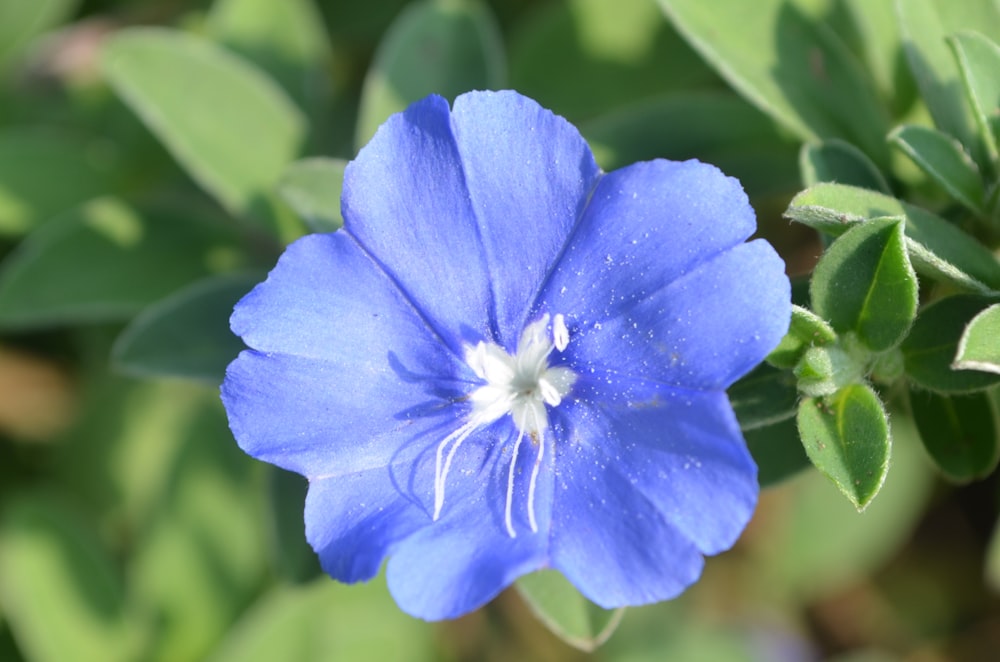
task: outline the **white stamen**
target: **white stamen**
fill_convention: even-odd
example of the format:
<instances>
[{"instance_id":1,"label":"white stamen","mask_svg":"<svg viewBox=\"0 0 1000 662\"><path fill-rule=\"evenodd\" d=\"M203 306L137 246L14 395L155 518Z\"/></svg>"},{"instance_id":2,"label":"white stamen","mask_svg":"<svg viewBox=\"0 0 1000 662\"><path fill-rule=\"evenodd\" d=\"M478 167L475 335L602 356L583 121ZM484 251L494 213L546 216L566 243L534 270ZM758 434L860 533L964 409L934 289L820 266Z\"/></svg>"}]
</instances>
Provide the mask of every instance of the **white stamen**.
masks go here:
<instances>
[{"instance_id":1,"label":"white stamen","mask_svg":"<svg viewBox=\"0 0 1000 662\"><path fill-rule=\"evenodd\" d=\"M513 528L512 521L512 505L513 499L515 470L520 446L524 436L524 428L523 424L519 426L519 432L513 448L511 461L509 466L505 508L505 523L508 534L512 538L516 538L516 533Z\"/></svg>"},{"instance_id":2,"label":"white stamen","mask_svg":"<svg viewBox=\"0 0 1000 662\"><path fill-rule=\"evenodd\" d=\"M556 408L569 393L578 376L565 366L549 367L548 359L554 349L565 350L569 342L569 332L562 313L551 317L547 314L524 328L514 354L509 354L497 344L483 341L465 348L465 360L477 377L485 382L466 397L472 408L467 420L437 445L434 490L434 521L439 518L444 505L446 481L454 458L462 444L475 432L509 414L518 430L508 471L504 519L506 529L511 538L516 537L513 521L516 467L520 446L527 433L539 446L529 482L527 504L529 525L534 533L538 530L534 506L536 486L545 451L545 430L548 425L546 405Z\"/></svg>"},{"instance_id":3,"label":"white stamen","mask_svg":"<svg viewBox=\"0 0 1000 662\"><path fill-rule=\"evenodd\" d=\"M553 321L553 341L556 349L560 352L564 351L568 345L569 341L569 332L566 326L564 315L560 313L555 315Z\"/></svg>"},{"instance_id":4,"label":"white stamen","mask_svg":"<svg viewBox=\"0 0 1000 662\"><path fill-rule=\"evenodd\" d=\"M538 529L535 515L534 502L534 498L537 479L544 453L545 442L544 433L544 428L538 424L538 416L535 412L536 424L538 428L538 453L532 471L529 484L528 499L528 508L529 524L532 531L536 533Z\"/></svg>"}]
</instances>

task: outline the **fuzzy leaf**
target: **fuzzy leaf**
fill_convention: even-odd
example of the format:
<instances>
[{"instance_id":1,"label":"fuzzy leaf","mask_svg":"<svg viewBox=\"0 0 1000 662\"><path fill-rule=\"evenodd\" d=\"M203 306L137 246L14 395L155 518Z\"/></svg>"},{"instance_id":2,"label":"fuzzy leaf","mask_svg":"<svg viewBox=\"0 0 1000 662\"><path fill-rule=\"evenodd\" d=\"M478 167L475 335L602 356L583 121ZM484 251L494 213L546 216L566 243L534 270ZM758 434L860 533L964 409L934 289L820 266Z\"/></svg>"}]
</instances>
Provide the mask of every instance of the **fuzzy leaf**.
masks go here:
<instances>
[{"instance_id":1,"label":"fuzzy leaf","mask_svg":"<svg viewBox=\"0 0 1000 662\"><path fill-rule=\"evenodd\" d=\"M891 349L903 339L916 314L918 287L916 276L909 262L903 236L903 220L896 218L875 219L853 227L837 239L822 257L814 270L811 282L811 300L816 314L827 320L835 331L842 333L854 331L870 350L879 352Z\"/></svg>"},{"instance_id":2,"label":"fuzzy leaf","mask_svg":"<svg viewBox=\"0 0 1000 662\"><path fill-rule=\"evenodd\" d=\"M803 191L792 200L784 215L789 218L833 236L838 236L854 225L878 217L900 216L906 219L904 227L910 260L916 271L926 276L953 284L965 290L982 293L1000 292L1000 264L988 249L947 221L925 210L886 195L860 188L830 183L822 183Z\"/></svg>"},{"instance_id":3,"label":"fuzzy leaf","mask_svg":"<svg viewBox=\"0 0 1000 662\"><path fill-rule=\"evenodd\" d=\"M863 510L877 494L883 483L889 466L890 440L887 416L877 395L868 385L852 383L829 396L803 399L799 406L797 419L799 431L808 456L815 466L835 483L841 491L859 510Z\"/></svg>"},{"instance_id":4,"label":"fuzzy leaf","mask_svg":"<svg viewBox=\"0 0 1000 662\"><path fill-rule=\"evenodd\" d=\"M962 78L969 106L972 110L974 120L978 130L981 147L994 163L998 160L997 135L997 116L1000 104L1000 80L997 76L997 72L1000 68L1000 48L997 44L980 34L973 32L961 32L948 38L948 44L954 53Z\"/></svg>"},{"instance_id":5,"label":"fuzzy leaf","mask_svg":"<svg viewBox=\"0 0 1000 662\"><path fill-rule=\"evenodd\" d=\"M959 370L975 370L993 373L1000 373L1000 304L994 304L976 315L965 329L960 339L955 360L952 367Z\"/></svg>"},{"instance_id":6,"label":"fuzzy leaf","mask_svg":"<svg viewBox=\"0 0 1000 662\"><path fill-rule=\"evenodd\" d=\"M931 128L914 125L903 125L890 133L888 139L905 153L935 182L940 186L954 199L973 212L981 212L984 192L982 179L978 167L960 143L946 134Z\"/></svg>"},{"instance_id":7,"label":"fuzzy leaf","mask_svg":"<svg viewBox=\"0 0 1000 662\"><path fill-rule=\"evenodd\" d=\"M836 332L826 321L809 310L793 304L792 316L788 332L778 345L767 357L767 362L779 368L791 369L797 364L802 355L809 347L825 345L834 342L837 338Z\"/></svg>"},{"instance_id":8,"label":"fuzzy leaf","mask_svg":"<svg viewBox=\"0 0 1000 662\"><path fill-rule=\"evenodd\" d=\"M984 389L1000 382L1000 374L954 368L953 363L958 352L958 346L968 324L993 302L989 299L970 295L957 295L938 300L929 305L920 312L907 338L901 346L904 356L905 372L910 379L921 387L943 393L960 393Z\"/></svg>"}]
</instances>

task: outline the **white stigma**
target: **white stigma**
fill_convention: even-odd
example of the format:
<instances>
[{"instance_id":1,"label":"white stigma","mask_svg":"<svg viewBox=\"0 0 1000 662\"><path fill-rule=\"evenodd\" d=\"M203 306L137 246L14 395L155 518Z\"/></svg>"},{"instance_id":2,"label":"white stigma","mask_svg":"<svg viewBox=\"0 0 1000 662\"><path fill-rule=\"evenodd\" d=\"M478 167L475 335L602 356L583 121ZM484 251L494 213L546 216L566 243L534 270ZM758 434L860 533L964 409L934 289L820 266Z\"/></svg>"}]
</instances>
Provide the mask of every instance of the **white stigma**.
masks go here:
<instances>
[{"instance_id":1,"label":"white stigma","mask_svg":"<svg viewBox=\"0 0 1000 662\"><path fill-rule=\"evenodd\" d=\"M509 414L518 430L509 465L505 509L505 526L510 537L516 537L512 519L512 506L516 472L515 467L522 441L527 436L538 448L528 487L528 520L532 531L537 533L537 523L534 511L535 486L545 450L545 432L548 426L547 406L556 407L569 392L577 375L566 367L549 367L548 359L554 349L562 352L569 344L569 332L562 314L555 315L549 330L550 316L546 315L526 327L519 340L516 352L513 356L496 344L482 341L474 346L466 346L465 358L471 370L486 383L474 390L469 396L472 408L467 420L461 427L439 443L436 458L434 519L438 520L444 503L446 479L454 457L462 443L477 430Z\"/></svg>"}]
</instances>

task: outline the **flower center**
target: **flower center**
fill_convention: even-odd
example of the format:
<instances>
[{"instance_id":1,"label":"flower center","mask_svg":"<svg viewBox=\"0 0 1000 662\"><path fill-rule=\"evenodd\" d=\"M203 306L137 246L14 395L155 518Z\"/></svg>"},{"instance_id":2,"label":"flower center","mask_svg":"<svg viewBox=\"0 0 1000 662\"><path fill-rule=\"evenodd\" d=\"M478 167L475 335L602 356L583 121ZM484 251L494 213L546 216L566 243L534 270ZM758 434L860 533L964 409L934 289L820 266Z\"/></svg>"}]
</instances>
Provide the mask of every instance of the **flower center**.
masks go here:
<instances>
[{"instance_id":1,"label":"flower center","mask_svg":"<svg viewBox=\"0 0 1000 662\"><path fill-rule=\"evenodd\" d=\"M460 428L440 442L437 451L435 482L435 521L439 517L444 501L446 479L453 459L459 447L473 432L510 414L518 432L509 466L505 511L505 523L509 536L516 537L512 522L512 506L516 463L521 444L526 434L538 448L528 488L528 517L532 532L538 532L533 506L535 487L545 448L545 434L548 424L546 405L556 407L569 392L577 375L567 367L549 367L548 359L553 350L563 351L568 345L569 335L563 315L555 314L550 328L550 318L548 314L526 327L519 340L516 352L513 356L496 344L481 341L475 346L466 346L465 359L475 374L486 383L469 394L472 410L466 422Z\"/></svg>"}]
</instances>

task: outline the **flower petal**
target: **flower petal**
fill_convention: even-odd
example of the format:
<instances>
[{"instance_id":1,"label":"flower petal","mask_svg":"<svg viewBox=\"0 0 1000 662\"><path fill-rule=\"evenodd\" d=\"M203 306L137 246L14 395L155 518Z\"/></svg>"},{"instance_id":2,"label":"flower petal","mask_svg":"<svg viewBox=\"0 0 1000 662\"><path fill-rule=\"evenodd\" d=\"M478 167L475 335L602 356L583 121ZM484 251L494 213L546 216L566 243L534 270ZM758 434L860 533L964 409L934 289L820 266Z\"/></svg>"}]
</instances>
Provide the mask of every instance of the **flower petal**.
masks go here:
<instances>
[{"instance_id":1,"label":"flower petal","mask_svg":"<svg viewBox=\"0 0 1000 662\"><path fill-rule=\"evenodd\" d=\"M437 339L393 284L346 234L308 236L291 245L269 277L238 304L231 320L234 328L255 351L244 352L229 367L221 390L232 430L241 447L250 455L312 477L348 472L387 464L404 444L454 419L456 413L443 407L468 389L453 376L472 373Z\"/></svg>"},{"instance_id":2,"label":"flower petal","mask_svg":"<svg viewBox=\"0 0 1000 662\"><path fill-rule=\"evenodd\" d=\"M529 306L580 215L601 173L588 146L574 126L529 99L510 91L467 94L456 98L452 115L455 135L461 156L471 203L476 215L491 275L501 344L512 352L525 322Z\"/></svg>"},{"instance_id":3,"label":"flower petal","mask_svg":"<svg viewBox=\"0 0 1000 662\"><path fill-rule=\"evenodd\" d=\"M559 418L574 420L568 438L561 440L556 461L557 473L553 496L551 558L552 567L560 571L590 600L605 608L646 604L675 597L700 576L704 561L694 542L672 523L658 507L634 486L613 452L603 447L611 431L604 428L601 419L576 408L576 413L588 414L583 418L569 414Z\"/></svg>"},{"instance_id":4,"label":"flower petal","mask_svg":"<svg viewBox=\"0 0 1000 662\"><path fill-rule=\"evenodd\" d=\"M696 161L678 162L658 160L632 165L605 175L598 185L582 218L540 297L540 312L565 313L577 312L577 320L585 311L587 324L621 315L622 309L655 292L700 264L741 243L755 231L755 215L738 181L721 173L716 167Z\"/></svg>"},{"instance_id":5,"label":"flower petal","mask_svg":"<svg viewBox=\"0 0 1000 662\"><path fill-rule=\"evenodd\" d=\"M392 474L386 466L379 468L311 481L305 505L306 537L318 554L323 570L337 580L350 583L370 579L377 574L384 559L394 543L431 523L431 518L425 510L404 495L392 479Z\"/></svg>"},{"instance_id":6,"label":"flower petal","mask_svg":"<svg viewBox=\"0 0 1000 662\"><path fill-rule=\"evenodd\" d=\"M346 168L342 198L345 229L382 265L414 304L426 316L456 354L461 355L463 329L472 326L472 332L487 338L493 325L490 280L452 129L449 106L442 97L432 96L411 105L405 112L392 116Z\"/></svg>"},{"instance_id":7,"label":"flower petal","mask_svg":"<svg viewBox=\"0 0 1000 662\"><path fill-rule=\"evenodd\" d=\"M757 468L748 450L725 392L697 392L673 390L659 386L642 391L642 387L594 380L593 385L598 397L586 397L600 413L579 412L593 420L604 419L605 432L599 443L608 455L614 455L617 471L628 480L629 484L658 509L669 523L692 542L704 554L715 554L730 548L751 518L758 496ZM631 392L636 399L626 402L601 393L611 389L617 394Z\"/></svg>"},{"instance_id":8,"label":"flower petal","mask_svg":"<svg viewBox=\"0 0 1000 662\"><path fill-rule=\"evenodd\" d=\"M475 449L463 447L448 478L448 497L440 520L408 537L396 546L388 563L387 577L390 590L401 608L412 615L429 620L454 618L485 604L520 576L543 567L548 561L548 534L552 487L552 439L547 457L543 457L534 499L538 531L532 532L527 514L530 477L537 455L526 448L538 449L526 439L517 459L514 488L513 525L516 537L510 536L504 523L508 470L516 434L510 421L506 419L478 437Z\"/></svg>"},{"instance_id":9,"label":"flower petal","mask_svg":"<svg viewBox=\"0 0 1000 662\"><path fill-rule=\"evenodd\" d=\"M587 366L593 373L608 372L697 390L723 390L759 363L777 344L787 330L791 314L790 287L782 261L767 242L758 240L732 248L704 262L645 298L626 292L618 305L617 316L593 322L608 312L607 301L594 300L592 309L579 309L567 316L573 338L564 355L569 363Z\"/></svg>"}]
</instances>

